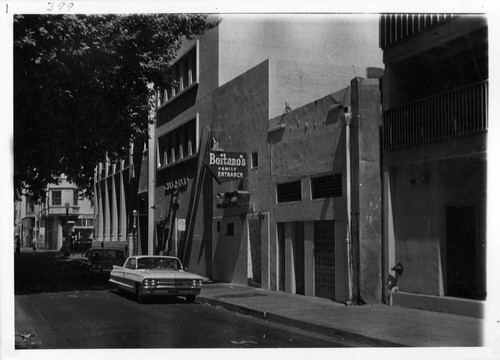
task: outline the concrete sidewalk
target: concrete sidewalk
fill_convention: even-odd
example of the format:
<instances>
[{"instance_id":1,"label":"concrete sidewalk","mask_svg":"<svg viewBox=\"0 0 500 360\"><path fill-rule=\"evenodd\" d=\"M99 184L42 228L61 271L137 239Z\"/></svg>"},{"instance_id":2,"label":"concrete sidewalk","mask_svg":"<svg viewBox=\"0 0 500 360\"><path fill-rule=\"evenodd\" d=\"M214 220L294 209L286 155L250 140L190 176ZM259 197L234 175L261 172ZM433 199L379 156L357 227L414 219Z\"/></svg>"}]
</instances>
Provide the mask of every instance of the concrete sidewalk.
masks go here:
<instances>
[{"instance_id":1,"label":"concrete sidewalk","mask_svg":"<svg viewBox=\"0 0 500 360\"><path fill-rule=\"evenodd\" d=\"M367 346L388 347L466 347L483 345L483 319L393 306L379 305L348 306L325 299L264 290L227 283L212 283L210 281L204 284L199 301L263 319L330 336L334 336L362 343Z\"/></svg>"}]
</instances>

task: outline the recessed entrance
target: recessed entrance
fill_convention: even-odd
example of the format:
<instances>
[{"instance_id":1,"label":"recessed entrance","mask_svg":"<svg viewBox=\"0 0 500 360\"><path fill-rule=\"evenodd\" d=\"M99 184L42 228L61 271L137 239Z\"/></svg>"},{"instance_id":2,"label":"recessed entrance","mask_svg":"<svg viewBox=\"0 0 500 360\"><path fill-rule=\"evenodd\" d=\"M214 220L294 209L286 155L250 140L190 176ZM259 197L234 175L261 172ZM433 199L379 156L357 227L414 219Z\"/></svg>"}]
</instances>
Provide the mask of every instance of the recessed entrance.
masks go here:
<instances>
[{"instance_id":1,"label":"recessed entrance","mask_svg":"<svg viewBox=\"0 0 500 360\"><path fill-rule=\"evenodd\" d=\"M476 227L475 208L471 206L446 206L446 246L447 264L446 268L447 280L447 295L449 296L476 299L477 295L476 262Z\"/></svg>"}]
</instances>

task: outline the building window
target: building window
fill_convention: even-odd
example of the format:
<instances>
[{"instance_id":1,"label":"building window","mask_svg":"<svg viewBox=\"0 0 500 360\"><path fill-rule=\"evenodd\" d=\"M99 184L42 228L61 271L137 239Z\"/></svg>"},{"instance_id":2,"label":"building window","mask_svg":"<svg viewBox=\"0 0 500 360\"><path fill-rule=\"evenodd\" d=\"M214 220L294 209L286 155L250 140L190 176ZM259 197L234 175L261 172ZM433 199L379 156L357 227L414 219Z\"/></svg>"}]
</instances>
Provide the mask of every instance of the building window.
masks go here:
<instances>
[{"instance_id":1,"label":"building window","mask_svg":"<svg viewBox=\"0 0 500 360\"><path fill-rule=\"evenodd\" d=\"M34 211L34 202L33 198L29 196L29 197L26 198L26 212L29 213L33 213Z\"/></svg>"},{"instance_id":2,"label":"building window","mask_svg":"<svg viewBox=\"0 0 500 360\"><path fill-rule=\"evenodd\" d=\"M277 193L277 202L280 203L290 202L297 201L301 201L301 180L297 181L278 184L276 185Z\"/></svg>"},{"instance_id":3,"label":"building window","mask_svg":"<svg viewBox=\"0 0 500 360\"><path fill-rule=\"evenodd\" d=\"M227 226L227 236L234 236L234 223L228 223Z\"/></svg>"},{"instance_id":4,"label":"building window","mask_svg":"<svg viewBox=\"0 0 500 360\"><path fill-rule=\"evenodd\" d=\"M217 232L220 232L221 230L221 222L219 221L217 221L217 227L216 225Z\"/></svg>"},{"instance_id":5,"label":"building window","mask_svg":"<svg viewBox=\"0 0 500 360\"><path fill-rule=\"evenodd\" d=\"M51 192L52 194L52 205L61 205L62 203L61 191L60 190L56 190Z\"/></svg>"},{"instance_id":6,"label":"building window","mask_svg":"<svg viewBox=\"0 0 500 360\"><path fill-rule=\"evenodd\" d=\"M253 152L251 158L251 167L254 168L258 167L259 163L258 152Z\"/></svg>"},{"instance_id":7,"label":"building window","mask_svg":"<svg viewBox=\"0 0 500 360\"><path fill-rule=\"evenodd\" d=\"M79 195L78 190L74 190L73 193L73 205L76 206L78 205Z\"/></svg>"},{"instance_id":8,"label":"building window","mask_svg":"<svg viewBox=\"0 0 500 360\"><path fill-rule=\"evenodd\" d=\"M338 197L342 197L342 174L338 173L314 178L311 178L311 187L312 199L316 199Z\"/></svg>"},{"instance_id":9,"label":"building window","mask_svg":"<svg viewBox=\"0 0 500 360\"><path fill-rule=\"evenodd\" d=\"M187 157L193 156L197 154L196 141L196 119L193 119L186 123L166 134L158 138L158 151L157 155L158 161L157 166L160 167L173 164Z\"/></svg>"},{"instance_id":10,"label":"building window","mask_svg":"<svg viewBox=\"0 0 500 360\"><path fill-rule=\"evenodd\" d=\"M169 86L164 86L160 87L160 105L170 100L179 94L184 90L197 82L197 65L196 46L179 59L176 63L172 65L170 69L167 73L167 77L171 79Z\"/></svg>"},{"instance_id":11,"label":"building window","mask_svg":"<svg viewBox=\"0 0 500 360\"><path fill-rule=\"evenodd\" d=\"M76 221L76 227L93 227L93 219L82 218L78 218Z\"/></svg>"}]
</instances>

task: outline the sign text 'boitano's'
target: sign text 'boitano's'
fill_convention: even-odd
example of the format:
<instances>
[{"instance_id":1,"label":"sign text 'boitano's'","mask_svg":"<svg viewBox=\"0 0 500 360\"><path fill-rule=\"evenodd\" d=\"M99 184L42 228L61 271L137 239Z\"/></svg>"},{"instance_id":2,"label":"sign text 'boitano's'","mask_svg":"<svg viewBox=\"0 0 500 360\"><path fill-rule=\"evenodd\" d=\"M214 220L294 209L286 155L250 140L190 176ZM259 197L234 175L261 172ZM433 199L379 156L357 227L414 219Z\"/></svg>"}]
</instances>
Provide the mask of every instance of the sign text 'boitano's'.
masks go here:
<instances>
[{"instance_id":1,"label":"sign text 'boitano's'","mask_svg":"<svg viewBox=\"0 0 500 360\"><path fill-rule=\"evenodd\" d=\"M213 151L209 151L208 155L207 164L214 175L218 178L220 182L224 182L242 179L247 176L247 160L246 153Z\"/></svg>"}]
</instances>

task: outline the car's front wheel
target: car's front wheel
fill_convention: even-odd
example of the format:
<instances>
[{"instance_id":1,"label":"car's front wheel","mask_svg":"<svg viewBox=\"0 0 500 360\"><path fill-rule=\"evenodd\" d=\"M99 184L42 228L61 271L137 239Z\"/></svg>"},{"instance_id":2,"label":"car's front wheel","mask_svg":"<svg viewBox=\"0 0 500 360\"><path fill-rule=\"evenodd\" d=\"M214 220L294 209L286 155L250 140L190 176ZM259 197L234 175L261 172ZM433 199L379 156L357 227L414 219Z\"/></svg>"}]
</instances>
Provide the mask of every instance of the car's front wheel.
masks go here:
<instances>
[{"instance_id":1,"label":"car's front wheel","mask_svg":"<svg viewBox=\"0 0 500 360\"><path fill-rule=\"evenodd\" d=\"M193 303L196 299L196 295L187 295L186 298L186 302L191 303Z\"/></svg>"},{"instance_id":2,"label":"car's front wheel","mask_svg":"<svg viewBox=\"0 0 500 360\"><path fill-rule=\"evenodd\" d=\"M142 284L137 284L136 287L136 293L137 301L140 303L144 303L146 299L146 295L143 288Z\"/></svg>"}]
</instances>

